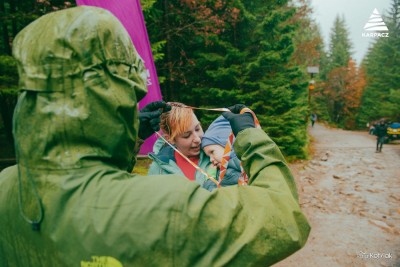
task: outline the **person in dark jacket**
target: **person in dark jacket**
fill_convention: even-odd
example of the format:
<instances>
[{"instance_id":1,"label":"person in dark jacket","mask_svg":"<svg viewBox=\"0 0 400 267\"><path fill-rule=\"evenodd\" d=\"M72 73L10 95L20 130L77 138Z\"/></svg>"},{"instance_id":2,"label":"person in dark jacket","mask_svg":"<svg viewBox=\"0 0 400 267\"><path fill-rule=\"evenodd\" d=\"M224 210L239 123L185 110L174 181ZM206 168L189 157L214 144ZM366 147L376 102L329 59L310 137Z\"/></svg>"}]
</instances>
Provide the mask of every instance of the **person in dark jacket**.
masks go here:
<instances>
[{"instance_id":1,"label":"person in dark jacket","mask_svg":"<svg viewBox=\"0 0 400 267\"><path fill-rule=\"evenodd\" d=\"M209 156L210 160L217 169L217 177L219 177L222 159L224 154L225 147L227 143L229 136L232 131L229 121L222 116L220 116L214 120L208 128L204 135L202 139L201 146L207 156ZM227 186L233 185L237 185L238 181L242 174L240 166L240 161L237 157L233 149L230 154L230 155L226 172L220 184L222 187ZM217 186L212 180L207 180L203 185L203 187L210 191L211 191L217 188Z\"/></svg>"},{"instance_id":2,"label":"person in dark jacket","mask_svg":"<svg viewBox=\"0 0 400 267\"><path fill-rule=\"evenodd\" d=\"M13 43L13 54L17 62L20 80L19 87L20 92L13 118L13 133L16 146L17 164L0 172L0 267L49 266L251 266L269 266L289 256L304 246L311 229L300 208L295 182L280 150L263 130L255 128L251 114L239 114L240 106L232 106L224 115L228 120L236 137L234 149L249 177L248 186L232 186L210 192L179 174L146 176L132 173L138 138L145 139L157 129L160 112L168 107L162 102L138 112L138 103L146 94L146 69L122 24L109 11L89 6L79 6L49 13L39 18L18 33Z\"/></svg>"},{"instance_id":3,"label":"person in dark jacket","mask_svg":"<svg viewBox=\"0 0 400 267\"><path fill-rule=\"evenodd\" d=\"M311 124L313 128L315 123L317 120L317 114L313 113L313 115L312 113L310 117L311 119Z\"/></svg>"},{"instance_id":4,"label":"person in dark jacket","mask_svg":"<svg viewBox=\"0 0 400 267\"><path fill-rule=\"evenodd\" d=\"M386 125L384 120L380 120L379 124L376 125L375 128L374 132L377 137L376 152L382 152L382 148L385 141L385 139L387 135L387 125Z\"/></svg>"}]
</instances>

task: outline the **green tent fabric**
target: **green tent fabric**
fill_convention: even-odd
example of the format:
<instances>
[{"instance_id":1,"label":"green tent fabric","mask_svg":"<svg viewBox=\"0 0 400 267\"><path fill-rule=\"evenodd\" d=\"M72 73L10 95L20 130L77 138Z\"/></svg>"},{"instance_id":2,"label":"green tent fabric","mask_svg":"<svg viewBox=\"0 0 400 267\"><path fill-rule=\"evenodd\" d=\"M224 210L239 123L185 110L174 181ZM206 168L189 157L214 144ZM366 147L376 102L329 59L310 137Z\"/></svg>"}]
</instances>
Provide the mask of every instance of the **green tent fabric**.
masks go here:
<instances>
[{"instance_id":1,"label":"green tent fabric","mask_svg":"<svg viewBox=\"0 0 400 267\"><path fill-rule=\"evenodd\" d=\"M246 129L238 134L234 148L251 180L248 187L231 186L209 192L179 175L142 176L130 173L135 157L134 153L138 129L137 102L145 95L145 68L123 27L112 14L99 8L82 6L51 13L40 18L21 31L14 41L13 52L18 62L21 91L14 117L14 137L16 142L17 164L0 172L0 266L268 266L288 256L304 246L311 228L299 207L294 180L277 146L264 132L258 129Z\"/></svg>"}]
</instances>

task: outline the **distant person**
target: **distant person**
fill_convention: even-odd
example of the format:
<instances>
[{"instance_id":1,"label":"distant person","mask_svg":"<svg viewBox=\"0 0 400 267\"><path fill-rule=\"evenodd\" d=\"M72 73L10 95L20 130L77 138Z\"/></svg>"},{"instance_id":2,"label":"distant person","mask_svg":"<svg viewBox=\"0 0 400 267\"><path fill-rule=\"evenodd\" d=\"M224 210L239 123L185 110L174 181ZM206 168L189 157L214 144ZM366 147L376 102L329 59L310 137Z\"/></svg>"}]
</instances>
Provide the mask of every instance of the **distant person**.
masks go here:
<instances>
[{"instance_id":1,"label":"distant person","mask_svg":"<svg viewBox=\"0 0 400 267\"><path fill-rule=\"evenodd\" d=\"M385 138L387 134L387 125L386 125L384 120L380 120L379 124L376 125L375 128L374 132L377 137L377 138L376 152L382 152L382 148L385 141Z\"/></svg>"},{"instance_id":2,"label":"distant person","mask_svg":"<svg viewBox=\"0 0 400 267\"><path fill-rule=\"evenodd\" d=\"M311 124L313 128L314 126L314 125L317 119L317 114L313 113L312 115L311 113Z\"/></svg>"},{"instance_id":3,"label":"distant person","mask_svg":"<svg viewBox=\"0 0 400 267\"><path fill-rule=\"evenodd\" d=\"M375 124L377 123L369 123L368 121L367 125L368 131L370 135L374 135L375 128Z\"/></svg>"},{"instance_id":4,"label":"distant person","mask_svg":"<svg viewBox=\"0 0 400 267\"><path fill-rule=\"evenodd\" d=\"M217 169L217 178L219 178L221 168L221 164L224 153L225 147L228 141L228 139L232 131L229 121L222 116L220 116L214 120L205 133L202 139L201 146L207 156L209 156L210 160ZM232 149L225 174L220 184L223 188L224 186L237 185L239 180L242 175L240 164L242 164ZM207 180L203 185L203 187L210 191L217 188L216 184L210 180Z\"/></svg>"}]
</instances>

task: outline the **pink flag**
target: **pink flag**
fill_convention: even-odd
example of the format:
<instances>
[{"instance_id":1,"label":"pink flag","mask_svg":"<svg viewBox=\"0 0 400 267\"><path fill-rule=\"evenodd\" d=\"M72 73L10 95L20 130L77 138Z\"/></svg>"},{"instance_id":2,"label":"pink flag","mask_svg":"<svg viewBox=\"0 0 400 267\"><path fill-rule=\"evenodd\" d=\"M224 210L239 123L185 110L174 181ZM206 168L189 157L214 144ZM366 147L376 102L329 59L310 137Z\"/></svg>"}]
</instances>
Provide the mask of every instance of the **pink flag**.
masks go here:
<instances>
[{"instance_id":1,"label":"pink flag","mask_svg":"<svg viewBox=\"0 0 400 267\"><path fill-rule=\"evenodd\" d=\"M77 5L84 5L100 7L109 11L120 20L129 34L134 45L140 55L144 61L148 76L147 80L148 92L146 96L139 102L139 107L142 108L147 104L154 101L161 100L162 98L152 53L143 15L139 0L118 0L114 1L108 0L76 0ZM155 134L148 138L142 146L139 154L144 155L152 151L153 145L157 138Z\"/></svg>"}]
</instances>

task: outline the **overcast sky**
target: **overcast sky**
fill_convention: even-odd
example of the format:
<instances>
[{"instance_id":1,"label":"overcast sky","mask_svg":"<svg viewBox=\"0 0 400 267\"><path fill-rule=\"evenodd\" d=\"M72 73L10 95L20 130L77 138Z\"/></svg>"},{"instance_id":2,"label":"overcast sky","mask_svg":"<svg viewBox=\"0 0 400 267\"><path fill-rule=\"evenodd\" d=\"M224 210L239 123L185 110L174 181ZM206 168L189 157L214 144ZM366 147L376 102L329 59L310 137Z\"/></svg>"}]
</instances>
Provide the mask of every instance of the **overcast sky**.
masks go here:
<instances>
[{"instance_id":1,"label":"overcast sky","mask_svg":"<svg viewBox=\"0 0 400 267\"><path fill-rule=\"evenodd\" d=\"M337 15L344 16L346 25L349 32L349 37L353 47L352 54L358 65L366 53L373 38L362 37L363 29L374 9L376 8L380 15L387 14L391 7L391 0L310 0L314 11L313 17L320 27L321 32L324 38L325 46L327 49L329 46L329 37L335 19Z\"/></svg>"}]
</instances>

